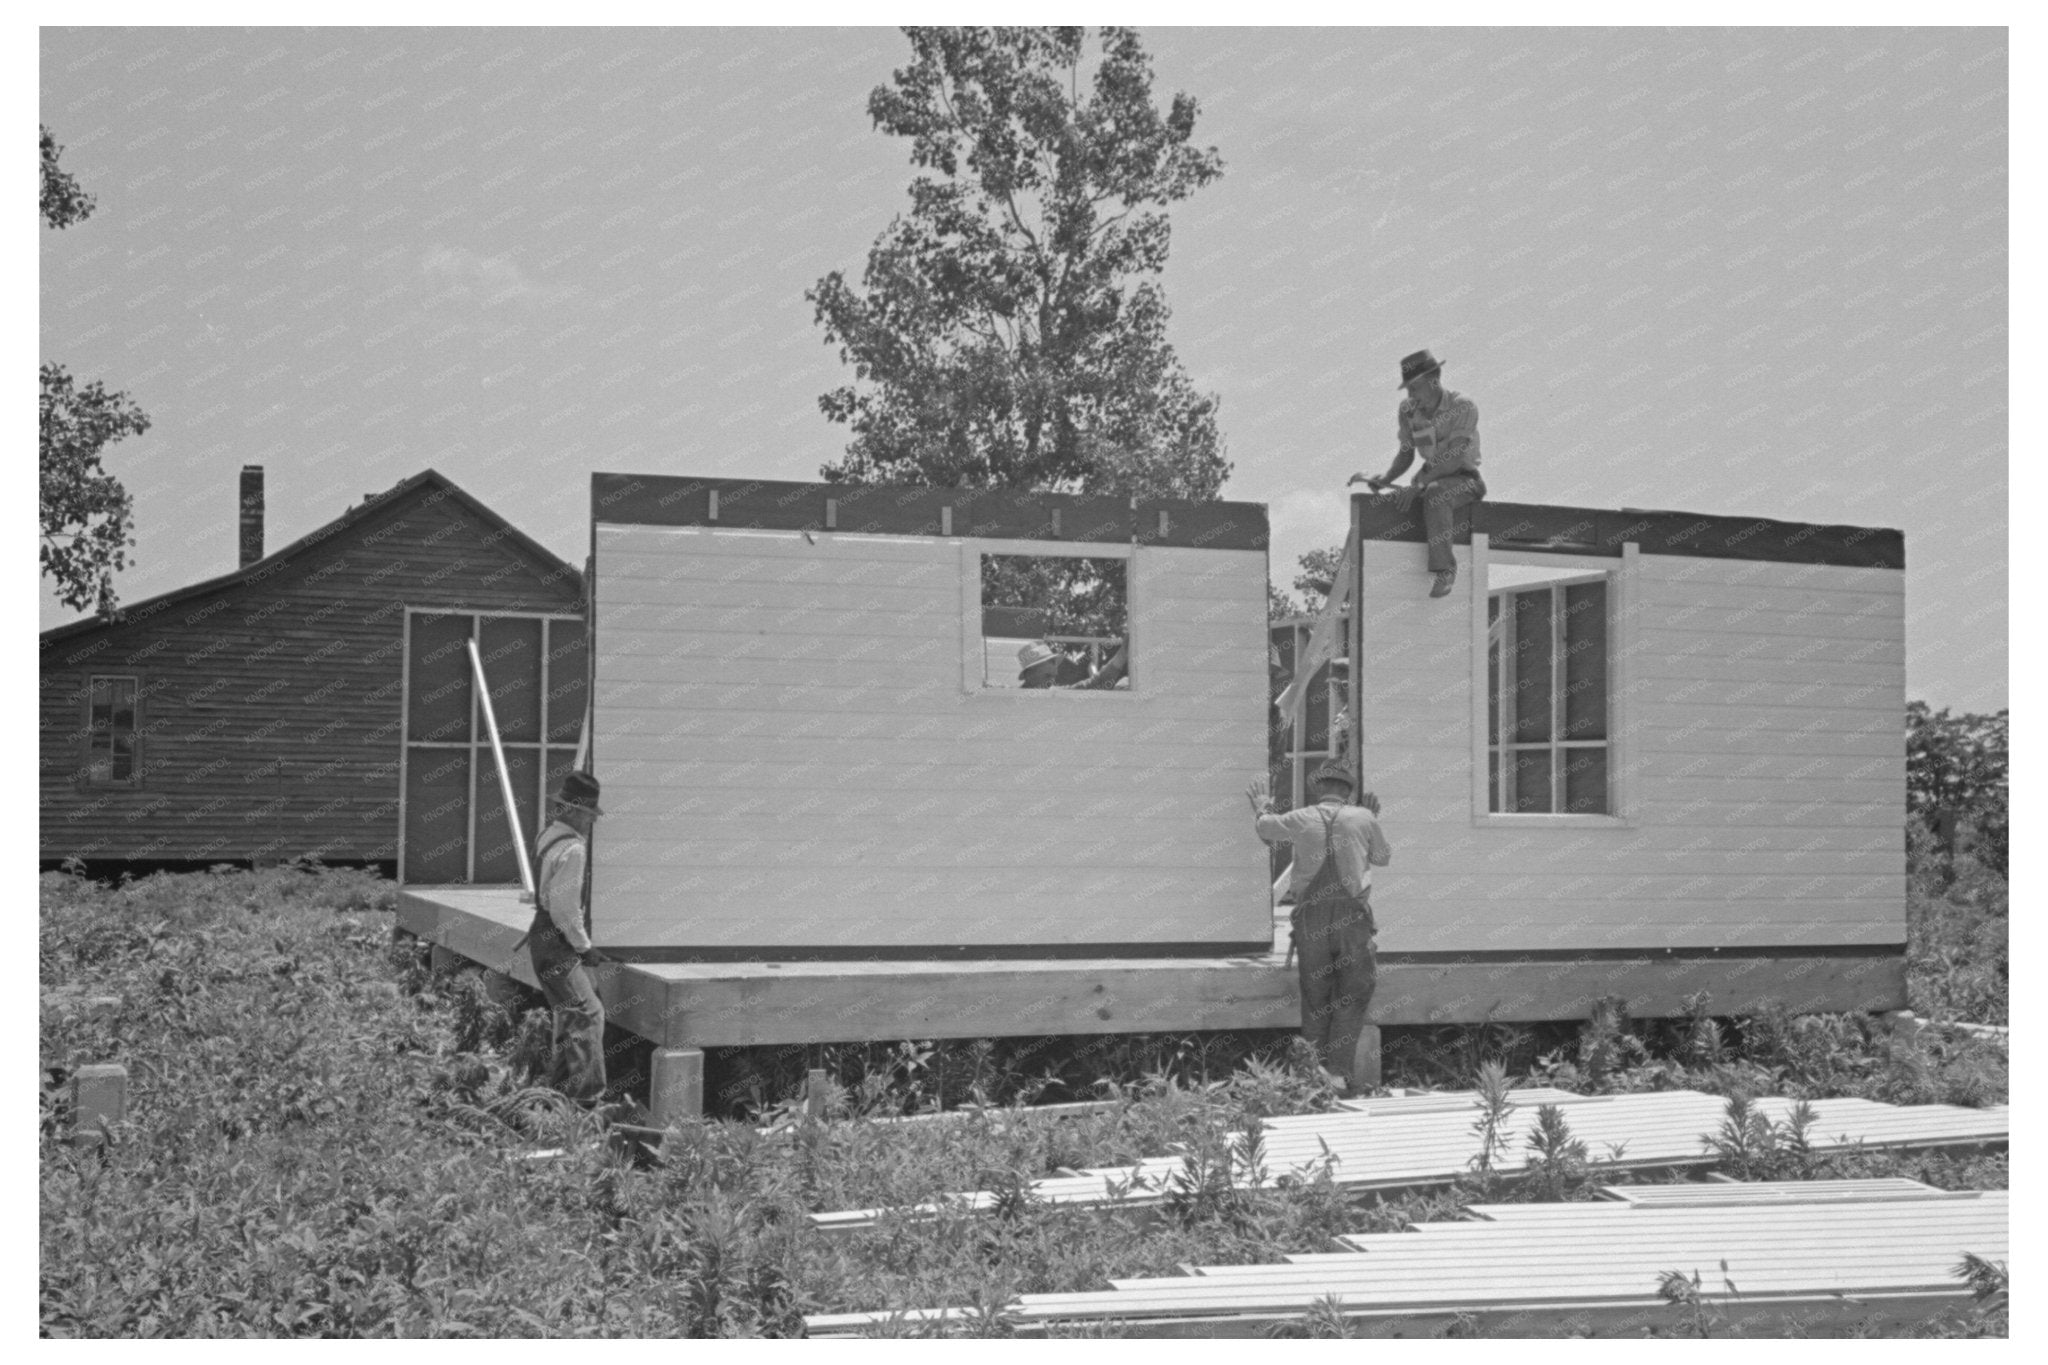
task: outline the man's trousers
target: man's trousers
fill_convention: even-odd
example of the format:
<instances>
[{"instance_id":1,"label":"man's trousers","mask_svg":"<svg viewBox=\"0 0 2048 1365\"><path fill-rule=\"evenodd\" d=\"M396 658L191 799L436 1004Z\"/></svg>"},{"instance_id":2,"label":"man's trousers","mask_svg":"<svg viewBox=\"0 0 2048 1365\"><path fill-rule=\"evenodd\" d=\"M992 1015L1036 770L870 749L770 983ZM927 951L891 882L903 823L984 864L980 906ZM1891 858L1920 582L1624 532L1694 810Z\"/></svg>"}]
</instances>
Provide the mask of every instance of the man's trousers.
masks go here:
<instances>
[{"instance_id":1,"label":"man's trousers","mask_svg":"<svg viewBox=\"0 0 2048 1365\"><path fill-rule=\"evenodd\" d=\"M597 1101L606 1089L604 1054L605 1011L583 964L551 921L539 916L527 944L538 983L551 1008L553 1019L552 1048L545 1083L576 1101Z\"/></svg>"},{"instance_id":2,"label":"man's trousers","mask_svg":"<svg viewBox=\"0 0 2048 1365\"><path fill-rule=\"evenodd\" d=\"M1483 499L1486 491L1484 482L1475 471L1436 479L1423 486L1420 492L1427 546L1427 565L1430 572L1439 573L1454 570L1453 531L1456 509Z\"/></svg>"},{"instance_id":3,"label":"man's trousers","mask_svg":"<svg viewBox=\"0 0 2048 1365\"><path fill-rule=\"evenodd\" d=\"M1297 906L1292 915L1300 992L1303 1036L1316 1050L1320 1065L1347 1078L1355 1091L1365 1087L1356 1052L1376 983L1376 951L1368 888L1355 900L1349 897L1324 899Z\"/></svg>"}]
</instances>

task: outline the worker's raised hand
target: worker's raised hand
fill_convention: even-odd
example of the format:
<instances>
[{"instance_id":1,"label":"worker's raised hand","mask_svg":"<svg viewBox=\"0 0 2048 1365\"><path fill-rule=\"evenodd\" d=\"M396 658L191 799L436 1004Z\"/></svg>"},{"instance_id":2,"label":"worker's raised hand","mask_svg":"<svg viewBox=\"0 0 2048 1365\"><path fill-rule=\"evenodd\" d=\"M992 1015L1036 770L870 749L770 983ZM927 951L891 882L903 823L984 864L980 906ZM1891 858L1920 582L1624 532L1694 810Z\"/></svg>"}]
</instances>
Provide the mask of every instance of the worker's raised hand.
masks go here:
<instances>
[{"instance_id":1,"label":"worker's raised hand","mask_svg":"<svg viewBox=\"0 0 2048 1365\"><path fill-rule=\"evenodd\" d=\"M1254 813L1262 813L1270 803L1270 788L1268 779L1263 776L1254 780L1247 788L1247 796Z\"/></svg>"},{"instance_id":2,"label":"worker's raised hand","mask_svg":"<svg viewBox=\"0 0 2048 1365\"><path fill-rule=\"evenodd\" d=\"M1375 793L1368 791L1360 796L1357 804L1367 809L1376 817L1380 814L1380 803Z\"/></svg>"}]
</instances>

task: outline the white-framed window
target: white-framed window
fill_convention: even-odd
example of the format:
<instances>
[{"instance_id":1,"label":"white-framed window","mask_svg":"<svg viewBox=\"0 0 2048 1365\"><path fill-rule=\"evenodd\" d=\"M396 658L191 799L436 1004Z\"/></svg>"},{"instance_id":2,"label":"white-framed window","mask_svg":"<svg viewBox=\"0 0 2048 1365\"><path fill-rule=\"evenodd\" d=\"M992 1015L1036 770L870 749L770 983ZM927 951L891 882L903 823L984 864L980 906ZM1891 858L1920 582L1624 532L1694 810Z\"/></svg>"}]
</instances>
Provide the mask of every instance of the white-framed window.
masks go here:
<instances>
[{"instance_id":1,"label":"white-framed window","mask_svg":"<svg viewBox=\"0 0 2048 1365\"><path fill-rule=\"evenodd\" d=\"M1608 575L1594 574L1516 588L1488 589L1489 813L1613 815L1609 785L1610 638Z\"/></svg>"},{"instance_id":2,"label":"white-framed window","mask_svg":"<svg viewBox=\"0 0 2048 1365\"><path fill-rule=\"evenodd\" d=\"M140 678L132 674L92 674L88 679L81 777L87 786L137 786L140 781L138 753Z\"/></svg>"},{"instance_id":3,"label":"white-framed window","mask_svg":"<svg viewBox=\"0 0 2048 1365\"><path fill-rule=\"evenodd\" d=\"M1091 696L1130 695L1135 677L1132 634L1133 549L1128 546L1026 541L992 541L968 545L964 564L971 621L966 636L976 644L963 664L963 689L985 695L1019 695L1038 692Z\"/></svg>"},{"instance_id":4,"label":"white-framed window","mask_svg":"<svg viewBox=\"0 0 2048 1365\"><path fill-rule=\"evenodd\" d=\"M1473 597L1474 823L1617 825L1629 823L1625 754L1624 680L1627 588L1637 549L1627 544L1618 558L1498 549L1475 537L1481 591Z\"/></svg>"}]
</instances>

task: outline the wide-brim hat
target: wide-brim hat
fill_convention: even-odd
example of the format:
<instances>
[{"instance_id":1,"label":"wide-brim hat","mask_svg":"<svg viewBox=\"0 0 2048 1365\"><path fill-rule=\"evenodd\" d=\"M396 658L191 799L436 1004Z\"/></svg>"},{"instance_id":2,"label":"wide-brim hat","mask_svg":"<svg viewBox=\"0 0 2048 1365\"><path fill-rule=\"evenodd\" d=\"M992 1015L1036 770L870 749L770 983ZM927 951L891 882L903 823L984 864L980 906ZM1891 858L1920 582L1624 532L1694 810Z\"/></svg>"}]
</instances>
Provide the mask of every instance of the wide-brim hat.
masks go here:
<instances>
[{"instance_id":1,"label":"wide-brim hat","mask_svg":"<svg viewBox=\"0 0 2048 1365\"><path fill-rule=\"evenodd\" d=\"M1399 388L1403 388L1425 375L1439 371L1443 363L1435 359L1429 350L1425 349L1404 357L1401 362L1402 379Z\"/></svg>"},{"instance_id":2,"label":"wide-brim hat","mask_svg":"<svg viewBox=\"0 0 2048 1365\"><path fill-rule=\"evenodd\" d=\"M597 815L604 814L599 804L600 784L594 775L576 770L566 776L557 790L555 800L558 805L576 807Z\"/></svg>"},{"instance_id":3,"label":"wide-brim hat","mask_svg":"<svg viewBox=\"0 0 2048 1365\"><path fill-rule=\"evenodd\" d=\"M1065 658L1059 651L1042 642L1032 642L1022 647L1018 652L1020 677L1029 670L1049 662L1060 662Z\"/></svg>"},{"instance_id":4,"label":"wide-brim hat","mask_svg":"<svg viewBox=\"0 0 2048 1365\"><path fill-rule=\"evenodd\" d=\"M1308 779L1311 785L1324 782L1334 782L1343 784L1348 791L1356 789L1356 783L1350 772L1342 765L1335 762L1325 762L1312 771Z\"/></svg>"}]
</instances>

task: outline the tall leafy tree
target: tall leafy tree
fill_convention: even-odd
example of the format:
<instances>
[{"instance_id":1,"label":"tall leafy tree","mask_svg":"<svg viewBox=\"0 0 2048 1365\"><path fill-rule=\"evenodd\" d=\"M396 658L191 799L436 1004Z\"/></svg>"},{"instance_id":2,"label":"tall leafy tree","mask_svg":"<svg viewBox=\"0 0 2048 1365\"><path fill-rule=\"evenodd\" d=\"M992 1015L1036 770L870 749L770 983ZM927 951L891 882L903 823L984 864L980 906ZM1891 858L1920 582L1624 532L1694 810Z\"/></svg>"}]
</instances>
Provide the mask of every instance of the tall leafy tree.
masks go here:
<instances>
[{"instance_id":1,"label":"tall leafy tree","mask_svg":"<svg viewBox=\"0 0 2048 1365\"><path fill-rule=\"evenodd\" d=\"M1944 855L1951 858L1962 844L1969 843L1985 863L2003 874L2007 866L2009 842L2009 712L1951 714L1947 707L1935 712L1922 700L1908 704L1906 723L1906 777L1908 813L1936 836Z\"/></svg>"},{"instance_id":2,"label":"tall leafy tree","mask_svg":"<svg viewBox=\"0 0 2048 1365\"><path fill-rule=\"evenodd\" d=\"M40 560L42 574L54 582L58 598L68 608L112 613L118 604L112 575L127 565L126 550L133 545L131 496L101 464L100 451L114 440L148 430L148 417L121 392L108 392L98 380L78 388L63 366L44 362L40 367ZM52 229L63 229L90 216L96 202L58 162L62 150L46 126L39 126L41 177L39 208L43 222Z\"/></svg>"},{"instance_id":3,"label":"tall leafy tree","mask_svg":"<svg viewBox=\"0 0 2048 1365\"><path fill-rule=\"evenodd\" d=\"M1083 29L907 29L913 61L870 95L868 110L877 128L911 140L910 210L892 221L871 249L859 289L835 270L805 294L826 334L857 379L820 397L823 414L852 432L845 457L822 468L827 480L1214 498L1228 474L1214 396L1198 393L1165 336L1169 312L1160 283L1171 236L1165 210L1222 174L1219 153L1192 145L1197 102L1177 93L1163 111L1153 100L1151 63L1134 31L1101 29L1099 58L1085 75Z\"/></svg>"}]
</instances>

